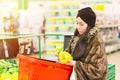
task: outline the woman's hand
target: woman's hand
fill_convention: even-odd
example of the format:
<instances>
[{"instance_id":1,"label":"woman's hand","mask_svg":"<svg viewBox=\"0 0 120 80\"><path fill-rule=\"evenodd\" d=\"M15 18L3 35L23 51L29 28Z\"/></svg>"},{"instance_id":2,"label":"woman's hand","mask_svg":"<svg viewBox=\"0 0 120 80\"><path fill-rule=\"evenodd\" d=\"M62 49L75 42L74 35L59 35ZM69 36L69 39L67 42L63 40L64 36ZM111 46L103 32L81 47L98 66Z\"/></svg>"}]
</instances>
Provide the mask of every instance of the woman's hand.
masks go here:
<instances>
[{"instance_id":1,"label":"woman's hand","mask_svg":"<svg viewBox=\"0 0 120 80\"><path fill-rule=\"evenodd\" d=\"M76 62L77 61L70 60L66 63L64 64L74 66Z\"/></svg>"}]
</instances>

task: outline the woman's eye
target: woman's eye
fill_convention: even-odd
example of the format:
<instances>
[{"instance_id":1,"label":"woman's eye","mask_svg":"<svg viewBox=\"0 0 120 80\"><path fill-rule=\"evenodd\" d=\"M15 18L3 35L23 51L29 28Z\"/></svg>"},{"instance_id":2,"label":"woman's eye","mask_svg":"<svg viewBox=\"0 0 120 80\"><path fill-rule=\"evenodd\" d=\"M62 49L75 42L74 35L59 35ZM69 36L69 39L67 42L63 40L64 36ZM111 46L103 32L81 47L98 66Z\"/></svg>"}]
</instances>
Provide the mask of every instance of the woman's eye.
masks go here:
<instances>
[{"instance_id":1,"label":"woman's eye","mask_svg":"<svg viewBox=\"0 0 120 80\"><path fill-rule=\"evenodd\" d=\"M80 24L78 23L79 26L83 26L85 24Z\"/></svg>"},{"instance_id":2,"label":"woman's eye","mask_svg":"<svg viewBox=\"0 0 120 80\"><path fill-rule=\"evenodd\" d=\"M80 24L82 26L85 24Z\"/></svg>"},{"instance_id":3,"label":"woman's eye","mask_svg":"<svg viewBox=\"0 0 120 80\"><path fill-rule=\"evenodd\" d=\"M83 26L85 25L82 23L75 22L78 24L76 25Z\"/></svg>"}]
</instances>

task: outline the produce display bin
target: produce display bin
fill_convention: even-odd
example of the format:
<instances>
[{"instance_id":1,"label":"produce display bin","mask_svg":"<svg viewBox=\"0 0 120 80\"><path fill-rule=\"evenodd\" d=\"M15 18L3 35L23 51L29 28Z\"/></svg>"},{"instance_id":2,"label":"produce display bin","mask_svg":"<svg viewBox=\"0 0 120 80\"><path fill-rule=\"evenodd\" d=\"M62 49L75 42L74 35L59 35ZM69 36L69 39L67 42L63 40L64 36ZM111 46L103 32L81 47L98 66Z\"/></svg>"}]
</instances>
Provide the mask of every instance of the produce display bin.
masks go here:
<instances>
[{"instance_id":1,"label":"produce display bin","mask_svg":"<svg viewBox=\"0 0 120 80\"><path fill-rule=\"evenodd\" d=\"M16 57L19 51L19 47L18 40L17 38L7 38L1 39L0 37L0 59L3 59L12 58ZM11 45L12 45L12 46L11 47Z\"/></svg>"},{"instance_id":2,"label":"produce display bin","mask_svg":"<svg viewBox=\"0 0 120 80\"><path fill-rule=\"evenodd\" d=\"M13 58L16 57L19 51L19 49L18 38L14 38L12 39L8 39L4 40L6 41L6 44L8 51L9 58ZM12 45L12 46L11 47L11 45Z\"/></svg>"},{"instance_id":3,"label":"produce display bin","mask_svg":"<svg viewBox=\"0 0 120 80\"><path fill-rule=\"evenodd\" d=\"M20 42L19 38L20 39L22 38L33 37L38 37L38 46L37 44L38 48L39 52L38 50L39 58L41 58L41 41L40 36L43 36L43 34L33 34L35 35L31 34L0 34L0 59L12 58L16 57L18 53L22 52L24 52L20 54L28 54L28 51L30 55L30 53L34 53L33 50L32 41L24 44L18 42ZM21 50L21 44L22 46L24 49L25 50Z\"/></svg>"},{"instance_id":4,"label":"produce display bin","mask_svg":"<svg viewBox=\"0 0 120 80\"><path fill-rule=\"evenodd\" d=\"M71 74L73 66L63 64L57 63L56 62L42 59L40 59L28 56L18 54L19 62L19 69L18 80L69 80L69 78Z\"/></svg>"},{"instance_id":5,"label":"produce display bin","mask_svg":"<svg viewBox=\"0 0 120 80\"><path fill-rule=\"evenodd\" d=\"M4 59L5 57L5 52L4 45L2 40L0 40L0 59Z\"/></svg>"}]
</instances>

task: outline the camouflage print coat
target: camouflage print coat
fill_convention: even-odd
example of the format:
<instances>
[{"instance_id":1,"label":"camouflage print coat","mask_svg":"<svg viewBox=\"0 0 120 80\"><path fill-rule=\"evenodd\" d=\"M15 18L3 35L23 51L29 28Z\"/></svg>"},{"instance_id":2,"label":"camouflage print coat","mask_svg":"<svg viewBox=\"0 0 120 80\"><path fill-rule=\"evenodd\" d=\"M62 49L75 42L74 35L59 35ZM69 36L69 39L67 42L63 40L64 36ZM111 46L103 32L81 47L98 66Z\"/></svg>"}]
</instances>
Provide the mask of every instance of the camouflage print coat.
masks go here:
<instances>
[{"instance_id":1,"label":"camouflage print coat","mask_svg":"<svg viewBox=\"0 0 120 80\"><path fill-rule=\"evenodd\" d=\"M107 58L105 50L105 47L103 42L98 33L98 27L95 27L91 29L88 35L88 46L86 48L85 55L86 53L85 57L84 57L79 60L77 60L74 68L76 75L76 80L106 80L107 72ZM78 35L77 37L75 37L72 39L71 40L69 45L67 49L65 50L71 53L71 55L75 53L72 52L74 52L75 46L78 39Z\"/></svg>"}]
</instances>

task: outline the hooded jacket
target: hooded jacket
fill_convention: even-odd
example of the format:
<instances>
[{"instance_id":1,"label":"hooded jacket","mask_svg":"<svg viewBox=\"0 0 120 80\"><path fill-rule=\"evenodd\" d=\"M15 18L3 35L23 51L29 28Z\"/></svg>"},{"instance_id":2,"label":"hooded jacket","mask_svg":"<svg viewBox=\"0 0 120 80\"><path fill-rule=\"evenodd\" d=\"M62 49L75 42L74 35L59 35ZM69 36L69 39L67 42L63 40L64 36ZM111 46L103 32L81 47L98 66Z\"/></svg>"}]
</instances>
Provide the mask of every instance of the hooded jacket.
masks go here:
<instances>
[{"instance_id":1,"label":"hooded jacket","mask_svg":"<svg viewBox=\"0 0 120 80\"><path fill-rule=\"evenodd\" d=\"M76 60L76 63L74 68L76 75L76 80L106 80L107 74L107 67L108 69L107 65L108 66L106 53L105 51L105 47L104 43L102 39L99 35L99 33L98 35L99 30L97 26L93 27L89 32L87 38L88 45L86 46L86 50L84 54L84 57L83 57L78 60ZM74 54L75 46L78 40L78 38L81 36L77 36L72 38L68 47L66 50L68 52L72 55ZM74 59L74 56L73 57Z\"/></svg>"}]
</instances>

